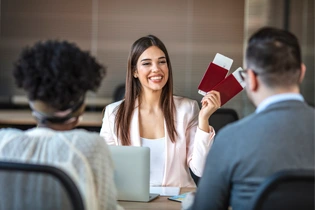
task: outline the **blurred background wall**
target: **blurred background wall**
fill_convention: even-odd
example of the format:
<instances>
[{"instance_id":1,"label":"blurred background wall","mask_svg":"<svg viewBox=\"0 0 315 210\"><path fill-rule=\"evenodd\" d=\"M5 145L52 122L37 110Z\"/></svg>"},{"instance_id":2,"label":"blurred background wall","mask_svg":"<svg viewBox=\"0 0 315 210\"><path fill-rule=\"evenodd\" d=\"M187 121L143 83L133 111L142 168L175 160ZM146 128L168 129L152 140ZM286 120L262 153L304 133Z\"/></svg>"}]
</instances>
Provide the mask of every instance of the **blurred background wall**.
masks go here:
<instances>
[{"instance_id":1,"label":"blurred background wall","mask_svg":"<svg viewBox=\"0 0 315 210\"><path fill-rule=\"evenodd\" d=\"M152 1L136 0L132 1L124 0L56 0L52 1L32 0L1 0L0 33L0 104L25 103L25 96L23 92L16 88L11 74L13 63L22 48L39 40L53 39L68 40L77 44L80 48L90 51L102 63L108 67L107 75L97 93L89 93L88 100L93 104L101 107L107 103L111 102L115 88L125 81L127 58L131 44L137 39L148 34L153 34L159 37L165 44L170 55L174 74L174 91L176 95L181 95L200 101L202 97L196 91L201 78L217 52L234 59L231 71L244 66L243 59L244 51L248 37L260 27L268 25L288 29L297 35L302 46L303 58L308 70L302 87L302 93L308 103L314 105L314 0L168 0ZM236 109L240 117L246 116L255 109L248 100L246 94L242 92L223 107Z\"/></svg>"}]
</instances>

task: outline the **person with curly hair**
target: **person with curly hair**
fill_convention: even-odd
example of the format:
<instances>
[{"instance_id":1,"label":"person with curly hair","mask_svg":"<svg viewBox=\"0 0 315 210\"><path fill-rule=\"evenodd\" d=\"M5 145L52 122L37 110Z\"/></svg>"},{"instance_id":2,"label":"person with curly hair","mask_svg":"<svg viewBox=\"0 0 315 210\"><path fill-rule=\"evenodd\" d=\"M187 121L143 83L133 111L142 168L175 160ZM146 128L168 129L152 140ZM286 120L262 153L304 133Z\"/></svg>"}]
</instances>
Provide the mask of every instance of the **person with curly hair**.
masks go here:
<instances>
[{"instance_id":1,"label":"person with curly hair","mask_svg":"<svg viewBox=\"0 0 315 210\"><path fill-rule=\"evenodd\" d=\"M202 106L200 110L197 101L182 97L173 95L173 76L171 62L166 47L160 39L153 35L149 35L140 38L133 43L129 56L126 80L126 88L125 99L106 106L101 130L100 134L109 145L121 145L144 146L150 148L151 161L150 168L150 186L196 187L189 169L198 177L202 177L203 169L207 154L213 142L215 132L212 126L209 126L208 119L220 106L220 94L216 91L210 91L202 100Z\"/></svg>"},{"instance_id":2,"label":"person with curly hair","mask_svg":"<svg viewBox=\"0 0 315 210\"><path fill-rule=\"evenodd\" d=\"M96 133L80 129L74 129L85 109L84 99L87 91L96 91L105 75L107 69L100 64L87 52L81 50L75 44L65 41L49 40L45 42L37 42L34 46L23 49L14 67L13 73L17 86L26 91L32 113L36 119L38 126L26 131L10 128L0 130L0 160L5 161L24 162L51 165L62 169L72 178L78 187L83 199L85 209L99 210L122 209L117 203L116 190L113 177L114 170L108 147L101 137ZM42 206L50 205L46 198L39 198L36 202L42 202Z\"/></svg>"}]
</instances>

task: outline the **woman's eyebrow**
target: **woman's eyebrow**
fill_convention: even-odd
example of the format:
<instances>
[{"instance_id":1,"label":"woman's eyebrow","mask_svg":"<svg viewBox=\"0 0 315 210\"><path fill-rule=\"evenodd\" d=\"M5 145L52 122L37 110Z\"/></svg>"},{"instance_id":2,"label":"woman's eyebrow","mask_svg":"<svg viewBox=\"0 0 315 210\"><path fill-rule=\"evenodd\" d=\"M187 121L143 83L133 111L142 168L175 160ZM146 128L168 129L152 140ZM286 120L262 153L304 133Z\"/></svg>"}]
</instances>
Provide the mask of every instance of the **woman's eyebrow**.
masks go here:
<instances>
[{"instance_id":1,"label":"woman's eyebrow","mask_svg":"<svg viewBox=\"0 0 315 210\"><path fill-rule=\"evenodd\" d=\"M149 58L145 58L141 60L141 62L144 61L149 61L153 60ZM166 57L164 56L162 56L157 59L166 59Z\"/></svg>"},{"instance_id":2,"label":"woman's eyebrow","mask_svg":"<svg viewBox=\"0 0 315 210\"><path fill-rule=\"evenodd\" d=\"M144 61L150 61L152 59L146 58L144 59L142 59L141 62Z\"/></svg>"}]
</instances>

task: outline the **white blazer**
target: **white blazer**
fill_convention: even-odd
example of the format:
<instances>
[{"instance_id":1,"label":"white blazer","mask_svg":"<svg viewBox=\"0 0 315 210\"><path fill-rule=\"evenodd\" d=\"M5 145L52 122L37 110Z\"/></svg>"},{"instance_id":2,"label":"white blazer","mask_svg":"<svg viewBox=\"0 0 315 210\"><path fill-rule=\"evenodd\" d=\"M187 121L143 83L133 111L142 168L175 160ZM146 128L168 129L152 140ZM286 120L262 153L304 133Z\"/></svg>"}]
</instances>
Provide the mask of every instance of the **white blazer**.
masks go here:
<instances>
[{"instance_id":1,"label":"white blazer","mask_svg":"<svg viewBox=\"0 0 315 210\"><path fill-rule=\"evenodd\" d=\"M210 126L212 132L208 133L203 131L198 128L198 117L200 109L196 101L184 97L174 96L174 101L176 110L175 121L175 127L178 134L175 143L172 143L167 132L166 124L164 121L165 139L166 150L164 177L162 182L162 186L190 187L194 187L196 186L189 172L189 167L198 176L202 175L207 154L213 142L214 136L214 129ZM120 139L118 139L114 128L116 110L122 101L118 101L107 106L105 110L102 127L100 133L100 135L104 138L108 145L122 145ZM138 100L136 100L135 107L131 121L130 133L131 145L134 146L141 146L139 127L138 111Z\"/></svg>"}]
</instances>

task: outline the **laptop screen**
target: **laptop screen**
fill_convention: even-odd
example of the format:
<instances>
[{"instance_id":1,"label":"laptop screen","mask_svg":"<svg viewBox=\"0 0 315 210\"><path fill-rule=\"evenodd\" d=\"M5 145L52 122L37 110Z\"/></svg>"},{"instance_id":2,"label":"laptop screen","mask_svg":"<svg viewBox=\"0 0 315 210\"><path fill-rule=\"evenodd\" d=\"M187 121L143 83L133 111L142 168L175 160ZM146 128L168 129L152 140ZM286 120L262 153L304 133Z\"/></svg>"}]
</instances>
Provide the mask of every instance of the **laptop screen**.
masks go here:
<instances>
[{"instance_id":1,"label":"laptop screen","mask_svg":"<svg viewBox=\"0 0 315 210\"><path fill-rule=\"evenodd\" d=\"M118 200L135 201L141 201L146 202L150 200L150 193L149 195L150 187L150 149L146 147L124 146L109 146L112 157L114 164L115 170L114 177L116 186L118 193Z\"/></svg>"}]
</instances>

